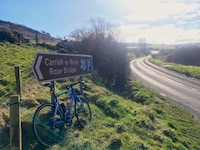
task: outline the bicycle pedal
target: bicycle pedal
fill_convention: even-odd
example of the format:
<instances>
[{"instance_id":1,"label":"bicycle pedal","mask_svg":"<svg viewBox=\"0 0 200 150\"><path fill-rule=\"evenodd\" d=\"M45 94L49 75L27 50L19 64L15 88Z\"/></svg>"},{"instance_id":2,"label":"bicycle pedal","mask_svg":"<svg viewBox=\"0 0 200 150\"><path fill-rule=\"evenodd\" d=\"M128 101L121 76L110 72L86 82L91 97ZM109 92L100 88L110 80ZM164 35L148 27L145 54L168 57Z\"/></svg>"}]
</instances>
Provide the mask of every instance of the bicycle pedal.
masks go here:
<instances>
[{"instance_id":1,"label":"bicycle pedal","mask_svg":"<svg viewBox=\"0 0 200 150\"><path fill-rule=\"evenodd\" d=\"M71 127L72 123L66 123L66 126Z\"/></svg>"},{"instance_id":2,"label":"bicycle pedal","mask_svg":"<svg viewBox=\"0 0 200 150\"><path fill-rule=\"evenodd\" d=\"M71 119L67 121L66 124L69 128L72 124L72 119Z\"/></svg>"}]
</instances>

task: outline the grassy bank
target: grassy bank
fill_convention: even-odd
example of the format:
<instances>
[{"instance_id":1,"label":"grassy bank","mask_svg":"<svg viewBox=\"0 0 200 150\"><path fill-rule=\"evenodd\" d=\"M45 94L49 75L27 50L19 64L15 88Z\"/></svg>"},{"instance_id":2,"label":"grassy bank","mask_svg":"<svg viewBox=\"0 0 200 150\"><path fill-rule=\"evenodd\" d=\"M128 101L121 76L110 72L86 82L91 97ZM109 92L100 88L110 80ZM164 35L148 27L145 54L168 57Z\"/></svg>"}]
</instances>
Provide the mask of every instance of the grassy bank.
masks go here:
<instances>
[{"instance_id":1,"label":"grassy bank","mask_svg":"<svg viewBox=\"0 0 200 150\"><path fill-rule=\"evenodd\" d=\"M175 105L170 101L149 89L138 82L134 79L131 79L130 84L130 89L125 96L121 96L103 87L101 78L98 75L94 74L83 79L86 81L85 91L85 95L89 100L93 114L93 118L91 124L87 127L83 128L78 125L75 118L72 128L66 127L65 132L64 139L50 149L55 150L53 149L63 150L67 149L74 150L78 150L82 149L87 150L106 150L108 149L113 150L142 149L140 150L149 149L155 150L166 149L178 149L182 150L191 149L200 149L200 123L195 120L190 114L180 107ZM33 81L32 81L23 88L22 93L22 99L23 103L21 112L22 122L23 149L45 149L36 140L32 131L32 118L35 111L40 104L46 102L50 101L49 89L40 85ZM4 104L0 104L0 149L5 150L9 149L9 107ZM56 84L56 92L63 91L67 84L68 84L74 80L61 82ZM26 56L24 51L24 57L29 57L26 62L30 62L31 56ZM39 47L32 47L36 52Z\"/></svg>"},{"instance_id":2,"label":"grassy bank","mask_svg":"<svg viewBox=\"0 0 200 150\"><path fill-rule=\"evenodd\" d=\"M104 88L93 82L96 78L92 77L85 80L87 84L85 92L86 96L89 100L92 108L93 116L93 120L89 126L85 128L82 128L75 124L72 128L66 128L65 137L58 145L54 145L53 149L100 149L98 150L107 149L154 149L199 149L200 143L199 139L200 137L200 124L192 118L193 117L183 109L173 104L168 100L150 90L134 80L131 81L132 87L132 91L128 97L121 97ZM34 146L31 148L37 149L38 146L34 138L27 141L27 139L32 131L24 123L26 131L24 130L26 134L24 138L27 143L27 149L30 145ZM32 113L30 112L23 117L28 124L30 124L35 107L31 107ZM33 103L33 106L41 101L32 99L34 100L28 104ZM43 100L49 100L41 95ZM59 84L58 87L63 88Z\"/></svg>"},{"instance_id":3,"label":"grassy bank","mask_svg":"<svg viewBox=\"0 0 200 150\"><path fill-rule=\"evenodd\" d=\"M81 128L74 119L74 125L71 127L66 127L64 140L60 141L58 145L53 145L52 150L57 149L61 150L70 149L84 149L95 150L120 149L124 150L129 149L150 149L154 150L165 149L200 149L200 123L194 120L192 116L183 109L175 105L165 98L145 87L133 79L130 84L134 85L131 90L132 91L128 97L122 97L104 88L93 82L97 77L90 77L85 78L86 82L85 93L87 98L89 99L93 114L93 119L89 127ZM38 144L33 135L31 125L33 114L39 104L49 101L50 98L48 93L48 89L40 86L34 82L31 86L30 90L27 88L28 93L23 92L23 98L24 104L22 107L22 115L23 145L24 149L45 149ZM8 108L5 107L0 109L2 116L1 127L4 126L1 130L2 135L0 141L0 149L9 149L9 124ZM57 91L62 89L62 84L66 85L66 83L57 84Z\"/></svg>"},{"instance_id":4,"label":"grassy bank","mask_svg":"<svg viewBox=\"0 0 200 150\"><path fill-rule=\"evenodd\" d=\"M14 67L16 66L20 66L21 70L22 82L24 86L28 81L32 80L29 78L33 77L31 66L33 62L36 52L47 52L48 50L44 48L33 45L17 44L19 45L9 43L7 42L0 42L0 55L1 53L0 62L0 71L1 69L0 76L0 101L5 100L4 96L5 97L15 93L15 76Z\"/></svg>"},{"instance_id":5,"label":"grassy bank","mask_svg":"<svg viewBox=\"0 0 200 150\"><path fill-rule=\"evenodd\" d=\"M200 67L198 66L188 66L179 64L171 63L164 62L157 59L150 59L151 62L158 65L163 66L164 66L170 69L178 72L187 76L188 76L200 79Z\"/></svg>"}]
</instances>

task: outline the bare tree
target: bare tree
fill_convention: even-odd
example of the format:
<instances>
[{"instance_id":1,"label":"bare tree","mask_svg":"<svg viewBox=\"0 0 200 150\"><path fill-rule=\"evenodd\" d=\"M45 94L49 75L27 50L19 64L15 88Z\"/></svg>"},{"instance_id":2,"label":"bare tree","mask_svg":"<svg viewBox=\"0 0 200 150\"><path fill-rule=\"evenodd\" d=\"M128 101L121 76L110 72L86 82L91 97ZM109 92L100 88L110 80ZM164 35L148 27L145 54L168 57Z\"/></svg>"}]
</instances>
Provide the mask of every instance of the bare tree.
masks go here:
<instances>
[{"instance_id":1,"label":"bare tree","mask_svg":"<svg viewBox=\"0 0 200 150\"><path fill-rule=\"evenodd\" d=\"M74 40L78 41L82 41L83 39L88 37L92 35L96 36L102 34L105 38L109 36L116 38L120 31L115 28L118 26L102 18L89 18L91 19L87 20L85 26L80 28L76 28L75 30L71 32L70 37Z\"/></svg>"},{"instance_id":2,"label":"bare tree","mask_svg":"<svg viewBox=\"0 0 200 150\"><path fill-rule=\"evenodd\" d=\"M96 70L104 79L104 81L107 86L111 88L115 87L115 89L122 90L124 87L126 80L127 71L128 67L128 61L127 61L125 48L117 42L117 36L119 32L116 28L116 25L109 22L102 18L91 18L86 22L86 26L81 28L78 28L71 32L70 36L75 41L75 47L78 49L79 53L89 54L93 56L94 66Z\"/></svg>"}]
</instances>

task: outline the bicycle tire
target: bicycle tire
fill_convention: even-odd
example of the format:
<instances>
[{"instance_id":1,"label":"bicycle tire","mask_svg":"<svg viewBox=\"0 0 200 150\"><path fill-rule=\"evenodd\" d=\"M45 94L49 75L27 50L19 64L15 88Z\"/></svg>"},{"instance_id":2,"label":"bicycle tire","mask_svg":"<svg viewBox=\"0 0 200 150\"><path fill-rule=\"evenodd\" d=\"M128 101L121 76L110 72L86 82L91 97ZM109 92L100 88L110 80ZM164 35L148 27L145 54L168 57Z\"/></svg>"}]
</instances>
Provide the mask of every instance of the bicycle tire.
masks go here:
<instances>
[{"instance_id":1,"label":"bicycle tire","mask_svg":"<svg viewBox=\"0 0 200 150\"><path fill-rule=\"evenodd\" d=\"M34 115L33 118L32 127L33 125L33 131L37 141L46 147L50 147L54 144L58 143L61 139L63 137L64 125L65 124L53 125L54 120L55 121L62 121L63 119L63 114L62 114L60 109L58 109L56 115L56 119L54 119L55 106L51 103L46 103L44 104L43 104L36 110Z\"/></svg>"},{"instance_id":2,"label":"bicycle tire","mask_svg":"<svg viewBox=\"0 0 200 150\"><path fill-rule=\"evenodd\" d=\"M81 96L78 96L78 100L77 98L75 107L76 113L76 117L78 121L82 126L86 126L91 122L92 118L92 114L90 106L88 101L85 97Z\"/></svg>"}]
</instances>

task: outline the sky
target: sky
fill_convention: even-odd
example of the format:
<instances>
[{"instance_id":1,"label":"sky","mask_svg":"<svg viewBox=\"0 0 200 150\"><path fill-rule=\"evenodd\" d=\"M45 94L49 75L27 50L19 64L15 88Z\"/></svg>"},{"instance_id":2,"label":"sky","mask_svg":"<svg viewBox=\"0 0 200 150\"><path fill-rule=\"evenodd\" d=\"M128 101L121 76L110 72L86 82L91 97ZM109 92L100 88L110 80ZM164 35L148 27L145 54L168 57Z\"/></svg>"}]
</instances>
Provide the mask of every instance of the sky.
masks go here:
<instances>
[{"instance_id":1,"label":"sky","mask_svg":"<svg viewBox=\"0 0 200 150\"><path fill-rule=\"evenodd\" d=\"M50 33L54 37L67 38L72 31L77 28L83 27L87 20L91 18L102 18L117 25L116 27L121 33L119 40L126 42L137 42L141 39L145 39L147 43L158 44L176 44L200 42L200 0L39 0L0 0L0 20L7 21L23 25L39 31L44 31Z\"/></svg>"}]
</instances>

